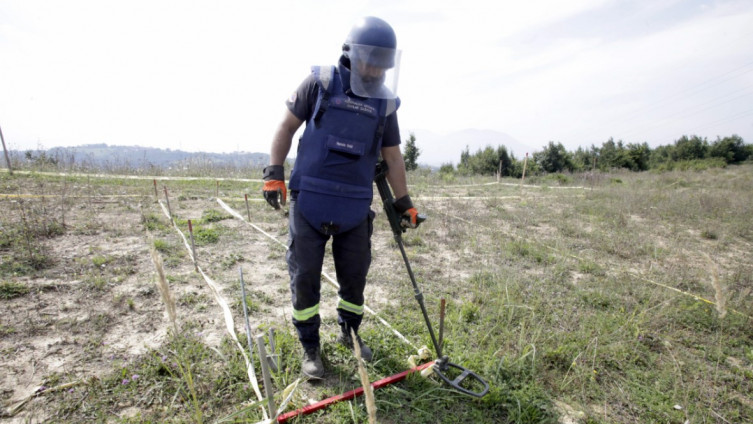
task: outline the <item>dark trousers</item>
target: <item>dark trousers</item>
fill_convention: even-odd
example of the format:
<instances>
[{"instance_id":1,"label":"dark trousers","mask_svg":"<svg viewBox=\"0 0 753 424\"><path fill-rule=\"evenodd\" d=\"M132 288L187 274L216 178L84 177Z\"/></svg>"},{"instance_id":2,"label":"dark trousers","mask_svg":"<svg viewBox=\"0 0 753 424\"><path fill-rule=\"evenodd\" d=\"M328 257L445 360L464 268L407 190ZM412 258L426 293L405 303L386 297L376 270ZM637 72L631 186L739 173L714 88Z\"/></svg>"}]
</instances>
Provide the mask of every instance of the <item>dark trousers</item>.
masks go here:
<instances>
[{"instance_id":1,"label":"dark trousers","mask_svg":"<svg viewBox=\"0 0 753 424\"><path fill-rule=\"evenodd\" d=\"M341 300L353 305L363 306L366 278L371 262L371 237L373 230L374 211L370 211L361 224L351 230L331 236L322 233L308 223L296 207L296 201L292 201L290 205L288 250L286 256L291 281L290 286L294 311L309 311L318 306L320 301L321 275L326 243L332 236L332 251L337 279L340 286L338 293ZM301 320L293 318L299 339L305 349L319 346L319 329L321 321L318 312L312 316ZM338 321L343 329L347 331L351 328L357 332L362 319L362 313L356 313L338 307Z\"/></svg>"}]
</instances>

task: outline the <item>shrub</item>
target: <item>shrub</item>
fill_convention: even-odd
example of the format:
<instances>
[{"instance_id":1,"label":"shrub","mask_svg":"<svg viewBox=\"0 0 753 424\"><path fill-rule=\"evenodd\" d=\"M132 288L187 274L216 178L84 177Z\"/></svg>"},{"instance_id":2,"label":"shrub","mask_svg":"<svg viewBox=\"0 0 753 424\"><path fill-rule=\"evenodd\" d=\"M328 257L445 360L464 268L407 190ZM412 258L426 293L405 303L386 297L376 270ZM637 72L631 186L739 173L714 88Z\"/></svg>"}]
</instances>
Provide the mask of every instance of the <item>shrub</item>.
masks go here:
<instances>
[{"instance_id":1,"label":"shrub","mask_svg":"<svg viewBox=\"0 0 753 424\"><path fill-rule=\"evenodd\" d=\"M440 175L447 174L453 174L455 171L454 167L452 163L445 163L440 166L439 171Z\"/></svg>"}]
</instances>

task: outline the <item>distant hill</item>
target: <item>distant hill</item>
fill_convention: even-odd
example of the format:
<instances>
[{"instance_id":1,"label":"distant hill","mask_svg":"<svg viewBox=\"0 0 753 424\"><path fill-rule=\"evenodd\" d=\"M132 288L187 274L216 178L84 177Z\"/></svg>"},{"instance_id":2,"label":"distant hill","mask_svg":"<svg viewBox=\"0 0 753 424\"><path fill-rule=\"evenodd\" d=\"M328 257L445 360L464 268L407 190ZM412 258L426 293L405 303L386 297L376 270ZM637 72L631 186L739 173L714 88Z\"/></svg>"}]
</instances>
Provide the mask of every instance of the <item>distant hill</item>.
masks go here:
<instances>
[{"instance_id":1,"label":"distant hill","mask_svg":"<svg viewBox=\"0 0 753 424\"><path fill-rule=\"evenodd\" d=\"M137 168L183 166L198 163L205 165L210 165L237 167L262 167L269 163L269 155L265 153L253 153L243 152L223 153L189 152L177 150L135 146L112 146L105 144L88 144L74 147L56 147L46 150L46 155L51 158L55 158L58 162L84 164L101 167L111 165L132 167Z\"/></svg>"},{"instance_id":2,"label":"distant hill","mask_svg":"<svg viewBox=\"0 0 753 424\"><path fill-rule=\"evenodd\" d=\"M44 151L47 156L61 163L74 163L97 167L120 166L136 168L189 166L193 165L243 168L248 167L265 167L269 162L269 155L265 153L235 152L229 153L185 152L187 151L137 146L118 146L103 144L88 144L72 147L55 147ZM441 134L430 130L416 129L401 132L401 140L407 140L412 132L416 137L416 144L420 151L418 163L422 165L428 165L435 168L447 163L459 164L461 153L468 147L471 155L488 146L495 148L502 145L518 159L522 159L526 152L532 153L542 146L527 146L506 133L490 130L469 129ZM13 151L13 156L24 158L25 151ZM292 162L294 157L288 157ZM35 156L40 152L34 151Z\"/></svg>"}]
</instances>

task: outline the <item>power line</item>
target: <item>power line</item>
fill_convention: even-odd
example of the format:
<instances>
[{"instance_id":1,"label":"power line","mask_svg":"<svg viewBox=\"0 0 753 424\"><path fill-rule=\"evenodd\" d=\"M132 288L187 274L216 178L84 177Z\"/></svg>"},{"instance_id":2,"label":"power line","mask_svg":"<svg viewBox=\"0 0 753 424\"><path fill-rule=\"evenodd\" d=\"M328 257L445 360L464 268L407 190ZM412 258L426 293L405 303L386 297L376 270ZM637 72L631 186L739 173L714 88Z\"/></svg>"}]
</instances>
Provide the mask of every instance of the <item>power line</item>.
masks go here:
<instances>
[{"instance_id":1,"label":"power line","mask_svg":"<svg viewBox=\"0 0 753 424\"><path fill-rule=\"evenodd\" d=\"M691 117L703 112L714 109L739 99L750 96L750 89L746 89L742 93L738 92L729 93L706 102L700 103L664 116L659 120L648 126L628 131L624 134L630 136L645 133L651 130L662 127L669 121L674 118L678 118L683 119Z\"/></svg>"},{"instance_id":2,"label":"power line","mask_svg":"<svg viewBox=\"0 0 753 424\"><path fill-rule=\"evenodd\" d=\"M707 128L716 125L735 121L748 116L753 116L753 110L747 110L749 111L744 111L735 115L719 120L706 124L704 128ZM753 126L753 122L751 122L752 127Z\"/></svg>"},{"instance_id":3,"label":"power line","mask_svg":"<svg viewBox=\"0 0 753 424\"><path fill-rule=\"evenodd\" d=\"M749 61L737 67L710 78L705 79L691 88L679 90L651 102L644 106L638 107L631 111L608 119L604 124L611 126L621 123L632 121L642 115L651 113L678 103L682 100L689 104L691 99L700 94L732 80L739 79L753 72L753 61ZM738 99L745 96L738 91L734 93L728 93L694 105L682 111L673 113L672 115L663 117L659 123L655 122L636 126L627 131L628 135L639 135L651 130L667 125L669 119L678 115L691 116ZM751 91L749 86L742 91L747 92ZM727 118L723 122L728 122Z\"/></svg>"},{"instance_id":4,"label":"power line","mask_svg":"<svg viewBox=\"0 0 753 424\"><path fill-rule=\"evenodd\" d=\"M693 88L688 90L682 90L663 98L661 98L645 107L635 110L633 114L635 116L657 108L670 101L682 98L687 98L720 84L747 74L753 72L753 61L752 61L718 76L705 80ZM736 75L732 75L742 70L746 70ZM629 115L626 119L630 119Z\"/></svg>"}]
</instances>

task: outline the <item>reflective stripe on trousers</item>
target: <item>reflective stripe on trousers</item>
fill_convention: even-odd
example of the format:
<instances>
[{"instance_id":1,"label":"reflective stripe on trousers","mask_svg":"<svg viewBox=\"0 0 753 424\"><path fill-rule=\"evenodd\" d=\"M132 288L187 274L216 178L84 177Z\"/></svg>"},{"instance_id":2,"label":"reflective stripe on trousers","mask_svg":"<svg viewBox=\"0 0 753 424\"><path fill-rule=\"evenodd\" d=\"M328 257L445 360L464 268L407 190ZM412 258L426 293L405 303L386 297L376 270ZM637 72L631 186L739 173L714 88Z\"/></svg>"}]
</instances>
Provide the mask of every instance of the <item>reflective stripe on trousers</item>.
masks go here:
<instances>
[{"instance_id":1,"label":"reflective stripe on trousers","mask_svg":"<svg viewBox=\"0 0 753 424\"><path fill-rule=\"evenodd\" d=\"M340 286L338 308L338 322L342 325L357 331L362 320L364 300L363 294L367 276L371 261L371 245L370 238L373 231L374 211L369 211L362 224L349 231L331 236L324 235L309 224L301 215L296 207L296 202L291 200L289 215L289 231L288 250L286 256L290 278L291 297L293 309L293 322L297 330L300 341L305 348L319 346L319 333L320 321L319 310L322 266L327 241L332 237L332 251L337 279Z\"/></svg>"}]
</instances>

